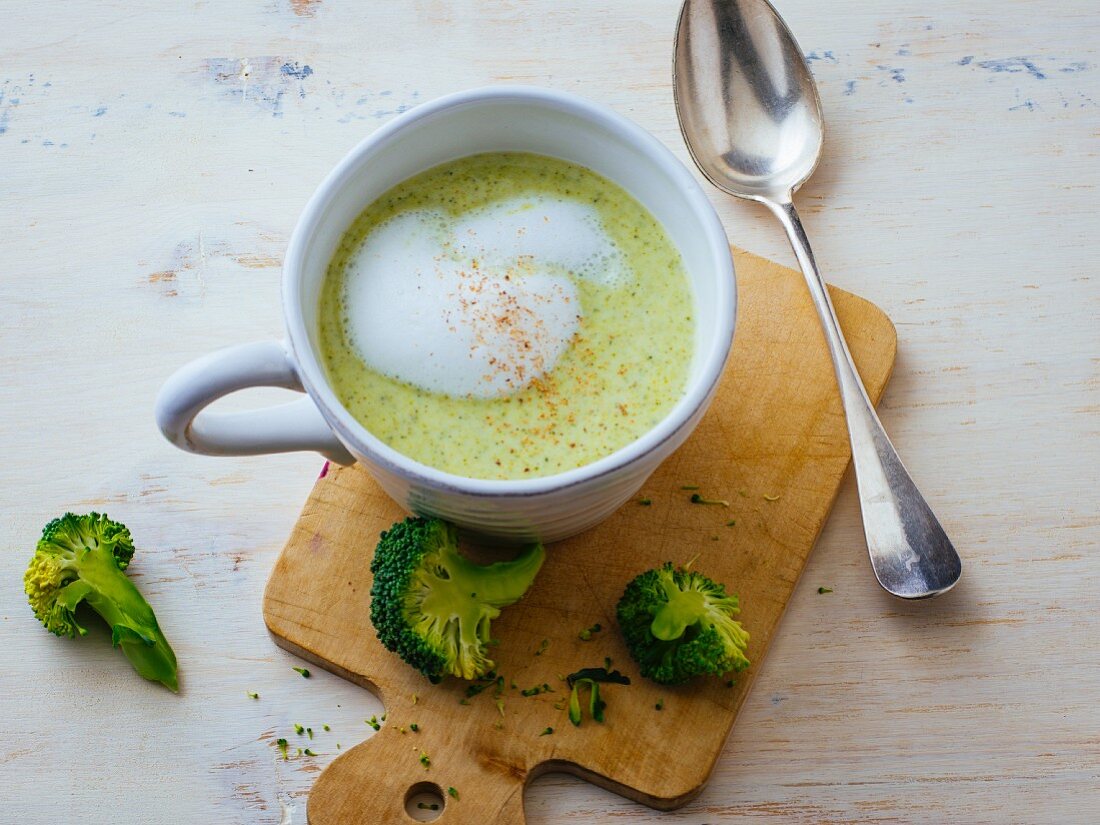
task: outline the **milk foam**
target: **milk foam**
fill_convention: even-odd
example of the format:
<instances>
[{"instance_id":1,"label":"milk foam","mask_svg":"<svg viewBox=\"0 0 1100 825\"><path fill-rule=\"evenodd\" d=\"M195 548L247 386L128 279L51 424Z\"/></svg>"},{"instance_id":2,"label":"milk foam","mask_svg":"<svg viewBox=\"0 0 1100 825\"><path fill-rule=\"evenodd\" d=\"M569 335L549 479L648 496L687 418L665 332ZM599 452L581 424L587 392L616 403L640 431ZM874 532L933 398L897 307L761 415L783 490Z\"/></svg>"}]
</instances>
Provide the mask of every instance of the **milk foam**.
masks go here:
<instances>
[{"instance_id":1,"label":"milk foam","mask_svg":"<svg viewBox=\"0 0 1100 825\"><path fill-rule=\"evenodd\" d=\"M586 278L609 286L625 277L623 257L605 231L595 210L583 203L539 194L492 204L455 218L433 210L409 210L373 228L347 260L344 284L345 328L351 345L366 364L377 371L426 390L453 396L491 398L515 393L552 369L577 331L581 310L575 279Z\"/></svg>"}]
</instances>

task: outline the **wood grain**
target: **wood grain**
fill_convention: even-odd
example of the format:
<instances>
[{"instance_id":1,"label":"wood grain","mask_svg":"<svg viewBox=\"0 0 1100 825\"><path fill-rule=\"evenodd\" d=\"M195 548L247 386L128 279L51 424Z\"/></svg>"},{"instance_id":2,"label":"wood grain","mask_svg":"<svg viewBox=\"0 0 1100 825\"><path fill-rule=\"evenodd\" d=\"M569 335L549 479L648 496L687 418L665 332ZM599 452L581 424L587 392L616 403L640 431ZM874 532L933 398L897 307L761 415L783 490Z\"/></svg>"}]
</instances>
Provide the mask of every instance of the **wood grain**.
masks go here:
<instances>
[{"instance_id":1,"label":"wood grain","mask_svg":"<svg viewBox=\"0 0 1100 825\"><path fill-rule=\"evenodd\" d=\"M628 503L604 523L578 537L548 546L548 559L530 592L493 625L502 644L492 652L506 687L498 698L489 690L461 705L467 683L451 679L436 687L381 647L369 622L369 560L377 535L405 514L361 468L332 469L318 481L271 575L264 598L264 618L279 644L378 693L388 716L380 734L334 761L320 777L310 798L309 821L315 825L404 823L406 792L421 781L460 789L460 800L445 799L444 823L520 823L523 786L546 770L567 771L655 808L677 808L698 794L710 773L752 681L752 669L729 687L723 680L703 680L672 688L641 680L616 631L615 605L627 581L647 568L698 556L695 566L741 594L743 623L750 632L749 660L760 664L834 498L850 456L843 416L819 323L799 273L741 251L735 256L740 301L735 343L714 402L693 436L653 474L639 495L652 504ZM834 290L836 309L871 397L878 399L893 367L897 335L883 312L857 296ZM559 675L601 664L606 655L633 680L632 686L606 686L607 722L571 727L560 704L568 690ZM726 505L693 505L687 485ZM518 690L548 683L555 691L525 699ZM586 643L577 634L596 623L604 629ZM431 757L428 770L418 761L421 752Z\"/></svg>"}]
</instances>

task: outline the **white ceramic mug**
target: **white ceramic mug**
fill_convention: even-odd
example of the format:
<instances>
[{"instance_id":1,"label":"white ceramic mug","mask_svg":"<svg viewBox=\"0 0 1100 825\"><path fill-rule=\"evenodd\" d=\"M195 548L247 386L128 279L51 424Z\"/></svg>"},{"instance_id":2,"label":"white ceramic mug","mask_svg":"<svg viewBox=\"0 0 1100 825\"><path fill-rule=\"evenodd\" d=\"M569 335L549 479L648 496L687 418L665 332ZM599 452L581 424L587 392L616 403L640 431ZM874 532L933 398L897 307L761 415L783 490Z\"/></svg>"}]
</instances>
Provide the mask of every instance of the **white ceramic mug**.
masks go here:
<instances>
[{"instance_id":1,"label":"white ceramic mug","mask_svg":"<svg viewBox=\"0 0 1100 825\"><path fill-rule=\"evenodd\" d=\"M454 94L416 107L383 126L354 148L321 184L305 208L292 235L284 262L283 295L287 341L252 343L215 352L182 368L165 383L156 402L157 423L166 437L183 450L216 455L249 455L311 449L342 465L360 461L391 497L411 512L442 517L470 531L496 539L554 541L577 533L601 521L632 496L658 465L688 437L708 406L732 344L736 303L733 265L725 234L713 207L684 165L646 131L608 109L561 92L527 87L489 87ZM419 463L386 445L355 420L336 397L318 354L318 308L323 278L340 238L365 207L394 185L426 169L463 156L492 151L522 151L558 157L593 169L626 189L659 220L682 255L693 288L696 325L695 351L685 394L665 418L636 441L593 463L552 476L515 480L487 480L462 477ZM254 386L277 386L306 392L305 398L273 408L237 413L210 413L203 408L223 395Z\"/></svg>"}]
</instances>

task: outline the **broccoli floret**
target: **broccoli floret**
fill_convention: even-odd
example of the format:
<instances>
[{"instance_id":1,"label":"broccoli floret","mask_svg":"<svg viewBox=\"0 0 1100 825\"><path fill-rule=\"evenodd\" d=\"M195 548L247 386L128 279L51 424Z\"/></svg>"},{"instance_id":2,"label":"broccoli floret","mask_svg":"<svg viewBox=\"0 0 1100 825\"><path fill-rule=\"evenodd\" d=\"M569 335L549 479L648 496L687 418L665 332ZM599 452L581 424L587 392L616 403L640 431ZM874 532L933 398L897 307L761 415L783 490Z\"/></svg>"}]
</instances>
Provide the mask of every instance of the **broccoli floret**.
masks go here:
<instances>
[{"instance_id":1,"label":"broccoli floret","mask_svg":"<svg viewBox=\"0 0 1100 825\"><path fill-rule=\"evenodd\" d=\"M47 629L59 636L75 637L85 635L87 630L77 622L75 611L80 602L86 602L111 626L113 645L120 647L138 673L147 679L160 682L174 691L178 690L176 658L158 624L152 609L124 572L134 554L134 546L127 527L95 512L84 515L66 514L46 525L24 577L25 591L34 613Z\"/></svg>"},{"instance_id":2,"label":"broccoli floret","mask_svg":"<svg viewBox=\"0 0 1100 825\"><path fill-rule=\"evenodd\" d=\"M629 583L617 606L617 617L630 653L638 663L642 675L662 684L678 684L700 675L718 675L747 668L750 664L744 653L750 636L733 617L740 612L737 596L728 595L724 587L698 572L674 568L670 562L661 567L642 573Z\"/></svg>"},{"instance_id":3,"label":"broccoli floret","mask_svg":"<svg viewBox=\"0 0 1100 825\"><path fill-rule=\"evenodd\" d=\"M475 564L459 554L456 527L439 519L409 518L382 533L372 561L371 620L383 645L433 681L450 674L468 680L480 678L495 668L487 649L490 642L490 622L499 616L502 608L519 600L533 582L546 554L541 544L529 545L515 560L484 565Z\"/></svg>"}]
</instances>

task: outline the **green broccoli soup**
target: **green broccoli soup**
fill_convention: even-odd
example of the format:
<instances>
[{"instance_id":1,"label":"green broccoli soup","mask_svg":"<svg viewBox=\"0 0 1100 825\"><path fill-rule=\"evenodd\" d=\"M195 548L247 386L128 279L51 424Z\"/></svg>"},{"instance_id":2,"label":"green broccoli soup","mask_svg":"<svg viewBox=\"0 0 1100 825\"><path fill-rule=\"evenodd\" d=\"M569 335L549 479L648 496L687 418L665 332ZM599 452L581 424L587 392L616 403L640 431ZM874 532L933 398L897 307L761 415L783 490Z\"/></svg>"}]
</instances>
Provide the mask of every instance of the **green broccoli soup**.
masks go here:
<instances>
[{"instance_id":1,"label":"green broccoli soup","mask_svg":"<svg viewBox=\"0 0 1100 825\"><path fill-rule=\"evenodd\" d=\"M694 345L693 296L680 254L653 216L622 188L586 168L554 158L520 153L493 153L467 157L435 167L395 186L370 205L347 231L328 268L320 305L321 354L333 389L351 414L379 439L412 459L459 476L490 479L516 479L549 475L582 466L626 446L665 417L684 392Z\"/></svg>"}]
</instances>

